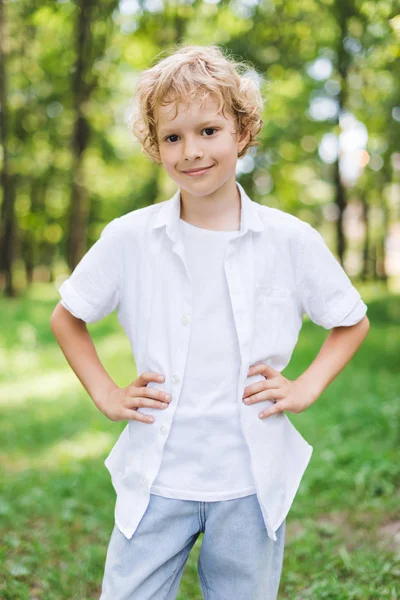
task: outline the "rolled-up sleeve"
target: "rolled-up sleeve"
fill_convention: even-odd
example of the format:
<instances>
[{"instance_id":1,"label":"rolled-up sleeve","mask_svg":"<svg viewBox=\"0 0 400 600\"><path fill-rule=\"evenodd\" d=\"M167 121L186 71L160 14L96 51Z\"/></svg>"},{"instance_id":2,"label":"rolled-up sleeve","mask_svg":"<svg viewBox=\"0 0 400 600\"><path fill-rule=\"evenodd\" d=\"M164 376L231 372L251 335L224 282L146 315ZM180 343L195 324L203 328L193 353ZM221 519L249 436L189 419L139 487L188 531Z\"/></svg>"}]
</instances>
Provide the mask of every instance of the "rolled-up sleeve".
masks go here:
<instances>
[{"instance_id":1,"label":"rolled-up sleeve","mask_svg":"<svg viewBox=\"0 0 400 600\"><path fill-rule=\"evenodd\" d=\"M308 224L305 224L301 247L298 255L297 270L298 291L304 313L308 315L313 322L327 329L331 329L335 327L356 325L365 315L368 310L359 293L338 261L329 249L320 233Z\"/></svg>"},{"instance_id":2,"label":"rolled-up sleeve","mask_svg":"<svg viewBox=\"0 0 400 600\"><path fill-rule=\"evenodd\" d=\"M71 274L60 286L58 290L61 297L61 303L71 314L87 323L94 323L105 317L117 308L120 298L121 266L121 254L119 250L119 238L116 231L117 218L106 225L99 238L82 258Z\"/></svg>"}]
</instances>

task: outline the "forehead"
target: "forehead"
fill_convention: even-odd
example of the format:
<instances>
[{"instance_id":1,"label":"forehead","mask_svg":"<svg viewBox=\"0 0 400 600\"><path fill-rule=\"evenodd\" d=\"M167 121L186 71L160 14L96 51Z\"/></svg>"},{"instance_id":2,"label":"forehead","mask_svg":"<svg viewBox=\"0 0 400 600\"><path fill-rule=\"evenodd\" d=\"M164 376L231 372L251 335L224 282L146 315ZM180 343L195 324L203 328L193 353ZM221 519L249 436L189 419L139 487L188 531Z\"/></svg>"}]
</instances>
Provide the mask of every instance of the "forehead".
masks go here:
<instances>
[{"instance_id":1,"label":"forehead","mask_svg":"<svg viewBox=\"0 0 400 600\"><path fill-rule=\"evenodd\" d=\"M197 121L204 121L208 119L216 119L220 120L229 119L229 115L224 116L222 112L218 112L218 102L215 98L209 97L202 102L198 100L187 103L179 102L177 103L173 101L165 105L158 106L155 112L158 129L167 129L170 125L177 126L192 125Z\"/></svg>"}]
</instances>

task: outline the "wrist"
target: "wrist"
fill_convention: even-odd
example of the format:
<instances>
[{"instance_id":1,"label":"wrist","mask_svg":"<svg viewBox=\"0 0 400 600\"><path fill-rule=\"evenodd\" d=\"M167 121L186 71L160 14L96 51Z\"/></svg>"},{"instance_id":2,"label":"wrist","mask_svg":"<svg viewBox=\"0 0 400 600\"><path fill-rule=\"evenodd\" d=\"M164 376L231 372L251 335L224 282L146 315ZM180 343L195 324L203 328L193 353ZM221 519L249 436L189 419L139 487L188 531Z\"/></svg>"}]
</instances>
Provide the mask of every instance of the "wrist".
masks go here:
<instances>
[{"instance_id":1,"label":"wrist","mask_svg":"<svg viewBox=\"0 0 400 600\"><path fill-rule=\"evenodd\" d=\"M92 395L92 399L97 408L104 414L108 417L107 413L109 408L109 397L112 392L118 388L114 381L109 383L98 390Z\"/></svg>"},{"instance_id":2,"label":"wrist","mask_svg":"<svg viewBox=\"0 0 400 600\"><path fill-rule=\"evenodd\" d=\"M311 403L313 403L317 400L324 390L324 389L314 378L312 379L305 374L300 375L295 381L303 388L307 396L311 399Z\"/></svg>"}]
</instances>

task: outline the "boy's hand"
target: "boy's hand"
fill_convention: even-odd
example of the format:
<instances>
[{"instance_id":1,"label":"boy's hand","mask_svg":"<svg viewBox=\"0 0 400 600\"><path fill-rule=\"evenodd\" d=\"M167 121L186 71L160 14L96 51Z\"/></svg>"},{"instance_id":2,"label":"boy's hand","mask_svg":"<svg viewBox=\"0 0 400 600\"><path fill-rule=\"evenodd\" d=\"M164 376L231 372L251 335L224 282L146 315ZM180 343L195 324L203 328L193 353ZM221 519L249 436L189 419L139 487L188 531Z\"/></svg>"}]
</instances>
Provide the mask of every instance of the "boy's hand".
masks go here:
<instances>
[{"instance_id":1,"label":"boy's hand","mask_svg":"<svg viewBox=\"0 0 400 600\"><path fill-rule=\"evenodd\" d=\"M162 382L165 376L150 372L146 372L141 374L138 378L126 387L122 388L117 387L109 392L101 408L102 412L112 421L131 420L136 420L147 423L154 422L154 417L137 412L137 407L167 408L172 397L167 393L151 387L146 387L149 382L153 381Z\"/></svg>"},{"instance_id":2,"label":"boy's hand","mask_svg":"<svg viewBox=\"0 0 400 600\"><path fill-rule=\"evenodd\" d=\"M273 406L258 414L259 418L265 418L277 413L287 410L293 413L298 413L303 411L309 407L316 399L301 381L296 380L292 381L286 378L279 372L268 365L264 364L258 364L249 368L248 376L261 374L267 379L255 383L245 388L243 395L243 401L247 404L268 400L275 402Z\"/></svg>"}]
</instances>

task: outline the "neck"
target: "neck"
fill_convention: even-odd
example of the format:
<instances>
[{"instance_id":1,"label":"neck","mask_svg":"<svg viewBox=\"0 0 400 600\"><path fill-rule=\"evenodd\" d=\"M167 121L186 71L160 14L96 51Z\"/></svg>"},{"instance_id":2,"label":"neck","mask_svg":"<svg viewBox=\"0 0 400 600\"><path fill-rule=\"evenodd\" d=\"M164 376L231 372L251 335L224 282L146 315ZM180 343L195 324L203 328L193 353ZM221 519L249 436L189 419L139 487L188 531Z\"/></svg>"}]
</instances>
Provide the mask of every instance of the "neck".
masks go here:
<instances>
[{"instance_id":1,"label":"neck","mask_svg":"<svg viewBox=\"0 0 400 600\"><path fill-rule=\"evenodd\" d=\"M240 224L241 204L240 193L237 187L235 178L232 178L215 191L208 195L202 196L196 196L189 194L186 190L180 189L180 201L181 207L180 218L193 225L206 229L221 231L236 231L240 230Z\"/></svg>"}]
</instances>

